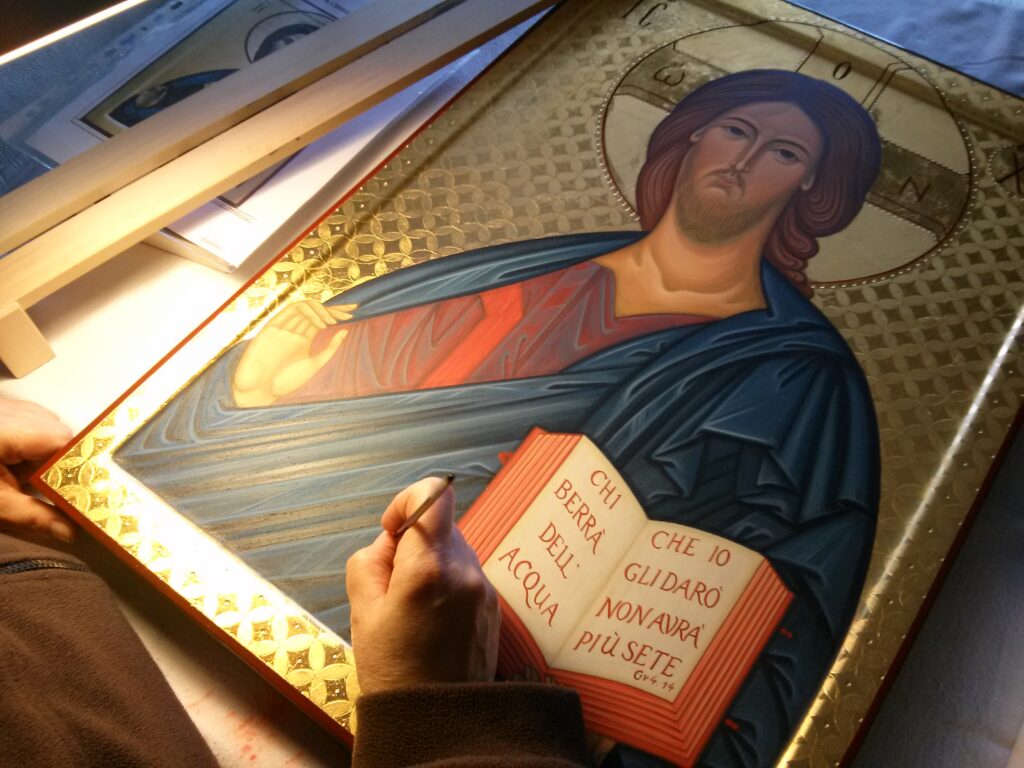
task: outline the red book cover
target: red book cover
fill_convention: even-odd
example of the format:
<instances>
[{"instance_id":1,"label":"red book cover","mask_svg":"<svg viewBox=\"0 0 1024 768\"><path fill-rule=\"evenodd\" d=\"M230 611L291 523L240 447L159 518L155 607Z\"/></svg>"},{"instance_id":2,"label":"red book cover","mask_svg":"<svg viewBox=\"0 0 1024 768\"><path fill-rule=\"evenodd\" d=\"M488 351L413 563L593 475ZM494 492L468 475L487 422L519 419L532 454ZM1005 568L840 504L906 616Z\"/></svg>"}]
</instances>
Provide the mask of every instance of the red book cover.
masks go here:
<instances>
[{"instance_id":1,"label":"red book cover","mask_svg":"<svg viewBox=\"0 0 1024 768\"><path fill-rule=\"evenodd\" d=\"M556 434L534 429L462 519L461 528L500 594L503 624L498 672L507 677L522 677L529 670L579 691L588 728L597 733L648 751L683 766L693 765L771 633L775 630L792 597L767 560L752 550L712 534L682 525L648 520L623 479L595 445L583 435Z\"/></svg>"}]
</instances>

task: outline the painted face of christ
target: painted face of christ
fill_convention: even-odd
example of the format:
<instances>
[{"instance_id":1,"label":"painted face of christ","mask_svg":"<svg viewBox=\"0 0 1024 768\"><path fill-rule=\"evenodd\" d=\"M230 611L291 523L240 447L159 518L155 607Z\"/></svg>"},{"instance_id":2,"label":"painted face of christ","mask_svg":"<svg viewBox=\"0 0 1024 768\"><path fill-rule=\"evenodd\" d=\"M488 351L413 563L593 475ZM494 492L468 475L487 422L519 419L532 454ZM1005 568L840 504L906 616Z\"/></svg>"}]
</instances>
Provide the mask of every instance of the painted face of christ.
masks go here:
<instances>
[{"instance_id":1,"label":"painted face of christ","mask_svg":"<svg viewBox=\"0 0 1024 768\"><path fill-rule=\"evenodd\" d=\"M689 139L694 145L680 165L672 201L667 212L675 216L683 234L698 243L720 243L744 233L759 223L774 222L796 192L811 188L823 146L823 138L819 130L799 107L785 102L765 102L742 106L728 111L693 133Z\"/></svg>"}]
</instances>

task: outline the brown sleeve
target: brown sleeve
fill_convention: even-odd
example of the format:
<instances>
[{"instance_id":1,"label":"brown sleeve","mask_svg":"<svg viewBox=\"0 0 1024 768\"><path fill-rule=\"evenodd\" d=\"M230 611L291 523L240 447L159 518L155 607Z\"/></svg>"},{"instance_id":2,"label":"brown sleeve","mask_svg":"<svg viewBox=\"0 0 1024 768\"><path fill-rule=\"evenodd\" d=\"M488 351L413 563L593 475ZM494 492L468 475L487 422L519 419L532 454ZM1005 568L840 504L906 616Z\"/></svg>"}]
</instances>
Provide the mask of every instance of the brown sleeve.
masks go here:
<instances>
[{"instance_id":1,"label":"brown sleeve","mask_svg":"<svg viewBox=\"0 0 1024 768\"><path fill-rule=\"evenodd\" d=\"M216 761L145 648L126 621L104 582L67 554L0 533L0 765L40 768L75 766L151 768L216 766Z\"/></svg>"},{"instance_id":2,"label":"brown sleeve","mask_svg":"<svg viewBox=\"0 0 1024 768\"><path fill-rule=\"evenodd\" d=\"M364 696L358 700L356 733L352 768L397 768L403 765L436 768L443 766L503 768L577 768L590 765L578 695L574 691L549 684L510 683L472 683L423 686Z\"/></svg>"}]
</instances>

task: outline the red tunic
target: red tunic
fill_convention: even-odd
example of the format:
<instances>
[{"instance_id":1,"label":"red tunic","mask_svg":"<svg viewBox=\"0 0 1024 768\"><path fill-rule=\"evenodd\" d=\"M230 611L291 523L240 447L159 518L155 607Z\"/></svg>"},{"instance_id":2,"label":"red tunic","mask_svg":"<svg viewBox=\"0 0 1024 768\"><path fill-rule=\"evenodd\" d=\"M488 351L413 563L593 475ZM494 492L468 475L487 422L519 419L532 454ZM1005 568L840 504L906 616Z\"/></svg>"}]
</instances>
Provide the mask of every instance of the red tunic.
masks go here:
<instances>
[{"instance_id":1,"label":"red tunic","mask_svg":"<svg viewBox=\"0 0 1024 768\"><path fill-rule=\"evenodd\" d=\"M657 314L619 318L614 315L615 278L608 269L589 261L514 284L427 304L376 317L339 324L322 331L314 341L314 350L323 348L332 334L345 327L350 332L335 355L309 382L276 402L293 403L344 398L554 374L608 347L636 337L672 327L708 321L707 317L679 314Z\"/></svg>"}]
</instances>

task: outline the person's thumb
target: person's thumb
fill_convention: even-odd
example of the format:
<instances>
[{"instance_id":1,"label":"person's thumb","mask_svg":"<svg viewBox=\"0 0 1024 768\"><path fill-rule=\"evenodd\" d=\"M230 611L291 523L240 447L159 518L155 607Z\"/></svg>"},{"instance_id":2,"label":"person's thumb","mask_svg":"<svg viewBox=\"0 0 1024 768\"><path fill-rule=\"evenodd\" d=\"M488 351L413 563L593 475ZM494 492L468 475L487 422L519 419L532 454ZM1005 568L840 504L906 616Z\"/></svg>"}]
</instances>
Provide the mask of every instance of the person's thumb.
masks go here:
<instances>
[{"instance_id":1,"label":"person's thumb","mask_svg":"<svg viewBox=\"0 0 1024 768\"><path fill-rule=\"evenodd\" d=\"M381 524L385 531L394 534L425 505L428 506L405 535L417 533L413 538L421 541L431 548L448 547L454 525L454 494L446 481L439 477L428 477L414 483L399 493L391 502L382 517Z\"/></svg>"},{"instance_id":2,"label":"person's thumb","mask_svg":"<svg viewBox=\"0 0 1024 768\"><path fill-rule=\"evenodd\" d=\"M373 543L357 551L349 558L346 568L346 588L350 603L354 611L384 596L387 592L390 584L396 548L396 540L386 532L382 532Z\"/></svg>"},{"instance_id":3,"label":"person's thumb","mask_svg":"<svg viewBox=\"0 0 1024 768\"><path fill-rule=\"evenodd\" d=\"M5 482L0 484L0 528L7 527L26 530L30 529L45 533L65 542L71 542L75 536L75 529L54 507L20 492Z\"/></svg>"}]
</instances>

